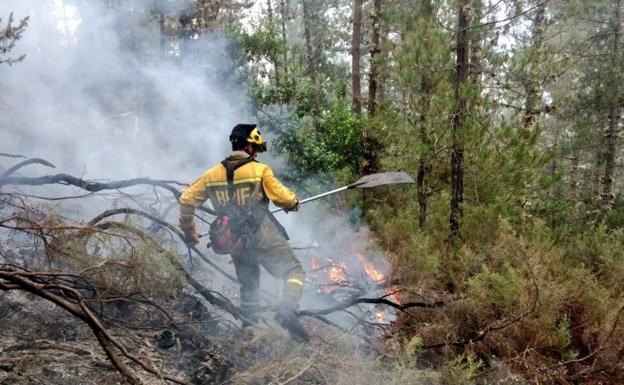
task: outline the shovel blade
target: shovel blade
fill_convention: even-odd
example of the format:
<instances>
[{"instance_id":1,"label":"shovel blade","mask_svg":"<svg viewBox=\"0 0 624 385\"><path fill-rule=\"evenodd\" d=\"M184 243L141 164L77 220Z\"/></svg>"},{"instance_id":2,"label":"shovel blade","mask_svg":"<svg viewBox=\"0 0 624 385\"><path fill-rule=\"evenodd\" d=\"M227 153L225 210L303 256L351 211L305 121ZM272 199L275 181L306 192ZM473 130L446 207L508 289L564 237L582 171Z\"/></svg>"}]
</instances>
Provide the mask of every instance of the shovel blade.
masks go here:
<instances>
[{"instance_id":1,"label":"shovel blade","mask_svg":"<svg viewBox=\"0 0 624 385\"><path fill-rule=\"evenodd\" d=\"M414 180L407 173L403 172L384 172L382 173L377 173L365 176L361 178L357 181L352 184L353 188L370 188L379 186L383 185L400 184L414 183Z\"/></svg>"}]
</instances>

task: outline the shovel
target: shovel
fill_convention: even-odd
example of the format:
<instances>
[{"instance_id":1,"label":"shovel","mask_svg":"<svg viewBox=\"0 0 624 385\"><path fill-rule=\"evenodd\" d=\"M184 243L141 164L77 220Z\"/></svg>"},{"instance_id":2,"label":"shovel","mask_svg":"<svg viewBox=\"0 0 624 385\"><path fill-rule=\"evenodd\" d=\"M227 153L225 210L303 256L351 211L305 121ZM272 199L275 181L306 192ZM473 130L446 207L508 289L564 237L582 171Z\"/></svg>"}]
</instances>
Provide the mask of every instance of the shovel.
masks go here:
<instances>
[{"instance_id":1,"label":"shovel","mask_svg":"<svg viewBox=\"0 0 624 385\"><path fill-rule=\"evenodd\" d=\"M414 183L414 181L406 172L386 172L382 173L378 173L367 175L348 185L298 201L300 205L347 190L357 188L370 188L385 185L401 184ZM276 213L285 210L282 208L278 208L271 210L271 213Z\"/></svg>"},{"instance_id":2,"label":"shovel","mask_svg":"<svg viewBox=\"0 0 624 385\"><path fill-rule=\"evenodd\" d=\"M384 185L403 184L414 183L414 181L406 172L386 172L382 173L378 173L367 175L348 185L298 201L300 206L301 205L312 201L350 189L359 188L371 188ZM275 213L285 210L282 208L278 208L271 210L271 213ZM208 233L200 234L200 238L210 234Z\"/></svg>"}]
</instances>

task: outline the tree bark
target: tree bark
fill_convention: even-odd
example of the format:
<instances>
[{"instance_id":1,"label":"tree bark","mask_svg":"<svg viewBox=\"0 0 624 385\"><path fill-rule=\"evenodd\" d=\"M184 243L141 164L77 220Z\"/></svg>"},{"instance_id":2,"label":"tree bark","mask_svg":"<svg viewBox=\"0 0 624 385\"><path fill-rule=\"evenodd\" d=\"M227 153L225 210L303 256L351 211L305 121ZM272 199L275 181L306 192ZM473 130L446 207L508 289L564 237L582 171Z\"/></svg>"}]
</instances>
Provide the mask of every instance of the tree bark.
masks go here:
<instances>
[{"instance_id":1,"label":"tree bark","mask_svg":"<svg viewBox=\"0 0 624 385\"><path fill-rule=\"evenodd\" d=\"M533 126L536 117L544 109L538 108L538 104L540 97L540 87L538 79L539 75L534 67L541 62L539 59L539 52L541 48L544 33L545 13L545 4L542 3L538 8L536 14L532 27L532 41L531 45L533 50L535 50L538 57L533 59L531 63L531 68L528 74L529 76L526 87L526 96L523 122L523 126L527 131Z\"/></svg>"},{"instance_id":2,"label":"tree bark","mask_svg":"<svg viewBox=\"0 0 624 385\"><path fill-rule=\"evenodd\" d=\"M352 42L351 50L352 68L352 96L354 112L359 116L362 112L361 99L361 82L360 63L361 53L360 49L361 41L362 4L362 0L354 0L353 7L353 19Z\"/></svg>"},{"instance_id":3,"label":"tree bark","mask_svg":"<svg viewBox=\"0 0 624 385\"><path fill-rule=\"evenodd\" d=\"M470 76L472 76L474 82L478 85L480 84L480 78L482 73L481 52L483 36L483 32L482 28L475 28L471 31L470 38ZM483 16L483 7L482 0L473 0L474 17L473 22L476 24L480 24Z\"/></svg>"},{"instance_id":4,"label":"tree bark","mask_svg":"<svg viewBox=\"0 0 624 385\"><path fill-rule=\"evenodd\" d=\"M368 95L368 112L370 116L374 116L377 108L377 99L378 85L380 73L380 65L381 67L380 58L381 51L380 42L380 33L382 13L382 0L374 0L374 9L372 17L372 30L370 56L369 90Z\"/></svg>"},{"instance_id":5,"label":"tree bark","mask_svg":"<svg viewBox=\"0 0 624 385\"><path fill-rule=\"evenodd\" d=\"M468 80L469 74L469 41L468 30L470 23L467 11L470 4L470 0L460 0L458 7L458 25L456 55L456 73L455 96L457 106L452 121L451 173L451 188L452 192L450 208L450 227L452 244L461 239L460 234L460 222L463 215L463 197L464 187L463 182L464 172L463 168L464 150L464 130L465 122L468 110L468 101L463 89Z\"/></svg>"},{"instance_id":6,"label":"tree bark","mask_svg":"<svg viewBox=\"0 0 624 385\"><path fill-rule=\"evenodd\" d=\"M616 95L609 108L609 123L606 135L606 144L607 146L604 157L605 165L604 175L602 179L602 200L603 208L611 208L615 200L613 189L616 157L617 157L619 133L619 126L621 111L621 100L619 100L620 91L618 82L614 80L614 94ZM619 70L621 66L620 53L621 49L620 44L622 21L622 0L615 1L613 46L612 50L613 64L612 68Z\"/></svg>"},{"instance_id":7,"label":"tree bark","mask_svg":"<svg viewBox=\"0 0 624 385\"><path fill-rule=\"evenodd\" d=\"M620 106L612 106L609 110L609 125L606 135L607 147L605 159L605 168L604 175L602 179L602 200L604 208L609 208L614 204L615 195L613 192L613 185L618 143L619 135L619 123L621 111Z\"/></svg>"},{"instance_id":8,"label":"tree bark","mask_svg":"<svg viewBox=\"0 0 624 385\"><path fill-rule=\"evenodd\" d=\"M430 172L431 172L431 167L421 155L419 162L419 166L417 176L417 192L419 208L419 214L418 218L419 228L424 231L427 225L427 221L428 199L429 195L427 190L428 186L427 180Z\"/></svg>"},{"instance_id":9,"label":"tree bark","mask_svg":"<svg viewBox=\"0 0 624 385\"><path fill-rule=\"evenodd\" d=\"M273 8L271 0L267 0L267 16L269 20L269 27L273 34L277 31L274 30L275 27L273 13ZM274 63L273 61L274 70L275 86L279 89L281 85L280 74L279 69L280 65L278 57L276 55Z\"/></svg>"},{"instance_id":10,"label":"tree bark","mask_svg":"<svg viewBox=\"0 0 624 385\"><path fill-rule=\"evenodd\" d=\"M283 66L284 77L288 77L288 52L287 48L288 46L286 25L288 18L288 11L287 4L286 0L280 0L281 24L281 33L284 46L283 55L282 61L283 60L282 66Z\"/></svg>"},{"instance_id":11,"label":"tree bark","mask_svg":"<svg viewBox=\"0 0 624 385\"><path fill-rule=\"evenodd\" d=\"M570 195L568 200L571 204L575 204L579 198L579 182L580 178L579 173L579 165L580 161L578 153L574 153L571 159L571 168L569 173L570 177Z\"/></svg>"},{"instance_id":12,"label":"tree bark","mask_svg":"<svg viewBox=\"0 0 624 385\"><path fill-rule=\"evenodd\" d=\"M421 76L418 89L414 93L410 93L409 104L417 110L419 115L418 128L420 139L427 150L423 151L420 155L418 162L417 185L417 195L419 207L418 223L421 230L425 229L427 225L428 200L431 195L429 183L430 183L430 174L432 170L432 162L436 161L429 156L435 151L428 129L428 122L433 90L432 79L428 76ZM420 2L418 13L422 20L429 20L433 17L434 7L430 0ZM427 51L432 50L432 42L425 41L424 45Z\"/></svg>"},{"instance_id":13,"label":"tree bark","mask_svg":"<svg viewBox=\"0 0 624 385\"><path fill-rule=\"evenodd\" d=\"M311 32L312 25L310 5L310 0L302 0L304 31L307 65L306 74L311 79L314 88L313 93L313 109L312 113L313 123L316 130L320 129L320 123L319 119L320 115L320 99L316 60L315 52L312 40L312 30Z\"/></svg>"}]
</instances>

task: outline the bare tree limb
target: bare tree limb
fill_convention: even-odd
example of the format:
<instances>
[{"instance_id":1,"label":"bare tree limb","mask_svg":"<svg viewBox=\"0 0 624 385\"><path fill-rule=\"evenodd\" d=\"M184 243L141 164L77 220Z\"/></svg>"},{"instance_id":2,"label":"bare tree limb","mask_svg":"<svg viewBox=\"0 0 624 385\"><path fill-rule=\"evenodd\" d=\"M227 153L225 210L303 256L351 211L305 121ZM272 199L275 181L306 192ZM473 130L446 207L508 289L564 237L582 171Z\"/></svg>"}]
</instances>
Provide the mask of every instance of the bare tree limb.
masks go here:
<instances>
[{"instance_id":1,"label":"bare tree limb","mask_svg":"<svg viewBox=\"0 0 624 385\"><path fill-rule=\"evenodd\" d=\"M112 181L107 183L86 180L66 174L57 174L38 177L0 177L0 187L8 185L24 185L35 186L53 184L71 185L85 190L91 192L97 192L107 190L116 190L139 185L146 185L158 187L170 191L177 201L182 193L170 184L184 185L178 181L162 180L156 180L148 178L137 178L125 180ZM215 211L205 206L200 206L199 209L212 215L216 215Z\"/></svg>"},{"instance_id":2,"label":"bare tree limb","mask_svg":"<svg viewBox=\"0 0 624 385\"><path fill-rule=\"evenodd\" d=\"M308 370L309 370L316 361L317 357L321 354L319 350L309 361L309 363L296 374L283 382L282 382L278 385L285 385L290 383L298 378L302 375Z\"/></svg>"},{"instance_id":3,"label":"bare tree limb","mask_svg":"<svg viewBox=\"0 0 624 385\"><path fill-rule=\"evenodd\" d=\"M16 171L22 168L31 164L40 164L48 167L55 168L53 164L44 159L38 158L31 158L20 162L11 167L4 172L0 177L1 178L7 177L12 174Z\"/></svg>"},{"instance_id":4,"label":"bare tree limb","mask_svg":"<svg viewBox=\"0 0 624 385\"><path fill-rule=\"evenodd\" d=\"M170 261L184 276L188 283L211 304L220 308L226 311L236 319L244 319L239 309L230 301L219 293L208 289L192 277L190 273L183 267L179 260L172 257ZM101 228L106 227L115 226L131 232L150 244L155 247L162 253L170 254L165 250L151 237L135 227L121 223L115 222L106 222L97 224L101 219L111 215L119 214L118 212L105 216L101 214L89 223L95 225ZM128 213L144 216L166 227L181 237L183 237L182 233L172 225L157 218L149 214L131 209L127 209L133 211ZM111 212L116 210L110 210Z\"/></svg>"},{"instance_id":5,"label":"bare tree limb","mask_svg":"<svg viewBox=\"0 0 624 385\"><path fill-rule=\"evenodd\" d=\"M88 307L86 300L79 290L70 286L46 283L34 274L27 271L30 275L25 275L17 269L0 268L0 290L12 290L21 289L52 302L83 321L91 328L109 358L118 370L134 384L143 384L139 378L123 361L121 357L114 348L120 351L122 355L134 362L153 375L181 385L191 385L188 382L163 373L143 361L128 351L126 347L110 334ZM73 303L69 298L73 299L77 303Z\"/></svg>"},{"instance_id":6,"label":"bare tree limb","mask_svg":"<svg viewBox=\"0 0 624 385\"><path fill-rule=\"evenodd\" d=\"M15 158L27 158L26 156L17 154L4 153L0 153L0 156L4 157Z\"/></svg>"},{"instance_id":7,"label":"bare tree limb","mask_svg":"<svg viewBox=\"0 0 624 385\"><path fill-rule=\"evenodd\" d=\"M108 210L100 214L89 222L90 225L94 225L108 217L120 214L131 214L141 216L146 218L169 230L178 236L183 241L185 240L185 236L177 227L155 216L140 210L129 208L121 208L117 209ZM196 246L192 246L191 250L197 254L201 259L234 283L238 283L238 280L233 276L221 268L204 255Z\"/></svg>"},{"instance_id":8,"label":"bare tree limb","mask_svg":"<svg viewBox=\"0 0 624 385\"><path fill-rule=\"evenodd\" d=\"M334 312L343 310L358 304L379 304L389 306L398 310L403 311L407 309L416 307L425 308L432 308L444 306L444 302L439 301L435 302L412 302L401 304L391 301L382 297L380 298L356 298L337 304L336 305L325 309L313 310L304 310L298 311L298 316L309 316L326 315Z\"/></svg>"}]
</instances>

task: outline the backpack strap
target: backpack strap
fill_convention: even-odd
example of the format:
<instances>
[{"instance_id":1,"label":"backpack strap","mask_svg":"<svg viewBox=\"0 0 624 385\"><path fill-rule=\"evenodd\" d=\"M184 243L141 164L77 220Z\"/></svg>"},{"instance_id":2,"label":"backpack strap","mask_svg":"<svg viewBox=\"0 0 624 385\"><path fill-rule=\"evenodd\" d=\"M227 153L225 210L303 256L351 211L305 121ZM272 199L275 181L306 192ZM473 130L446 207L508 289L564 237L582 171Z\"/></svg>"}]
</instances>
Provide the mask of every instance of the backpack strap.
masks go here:
<instances>
[{"instance_id":1,"label":"backpack strap","mask_svg":"<svg viewBox=\"0 0 624 385\"><path fill-rule=\"evenodd\" d=\"M239 161L235 163L228 158L224 159L221 163L226 169L226 173L228 188L228 198L229 202L233 202L234 196L234 171L239 168L249 163L257 161L254 158L250 157Z\"/></svg>"}]
</instances>

